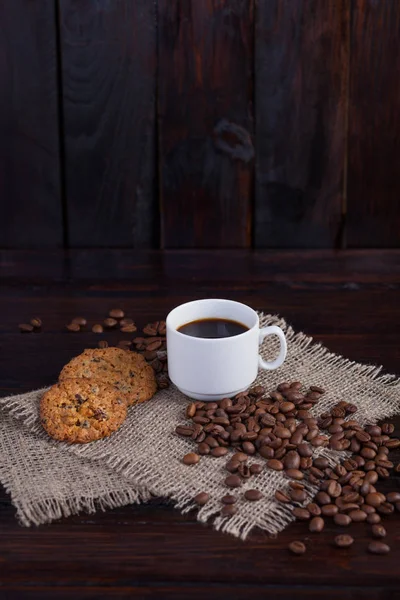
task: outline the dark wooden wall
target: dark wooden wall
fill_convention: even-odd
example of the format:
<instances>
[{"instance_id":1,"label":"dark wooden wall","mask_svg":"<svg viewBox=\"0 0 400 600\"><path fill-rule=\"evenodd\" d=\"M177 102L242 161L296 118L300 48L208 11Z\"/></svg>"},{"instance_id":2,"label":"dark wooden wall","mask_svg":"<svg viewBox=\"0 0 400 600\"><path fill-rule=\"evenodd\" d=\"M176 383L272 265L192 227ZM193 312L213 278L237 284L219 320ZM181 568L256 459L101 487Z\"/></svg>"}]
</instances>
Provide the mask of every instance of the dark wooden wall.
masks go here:
<instances>
[{"instance_id":1,"label":"dark wooden wall","mask_svg":"<svg viewBox=\"0 0 400 600\"><path fill-rule=\"evenodd\" d=\"M289 248L400 247L400 2L389 0L0 0L0 247L163 247L167 248L260 247Z\"/></svg>"}]
</instances>

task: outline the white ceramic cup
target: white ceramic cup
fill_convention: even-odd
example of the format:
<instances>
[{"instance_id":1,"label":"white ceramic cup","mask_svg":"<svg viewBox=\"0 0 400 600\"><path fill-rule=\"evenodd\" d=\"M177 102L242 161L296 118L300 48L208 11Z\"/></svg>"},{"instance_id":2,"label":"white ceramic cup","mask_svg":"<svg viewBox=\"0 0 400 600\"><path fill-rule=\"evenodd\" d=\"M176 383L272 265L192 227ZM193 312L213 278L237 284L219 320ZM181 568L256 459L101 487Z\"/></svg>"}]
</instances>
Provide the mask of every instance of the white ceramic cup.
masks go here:
<instances>
[{"instance_id":1,"label":"white ceramic cup","mask_svg":"<svg viewBox=\"0 0 400 600\"><path fill-rule=\"evenodd\" d=\"M166 319L168 363L169 377L182 393L194 399L205 401L213 401L232 396L248 388L254 381L260 368L270 370L278 368L285 360L287 349L285 336L281 328L273 325L259 329L259 318L257 313L247 305L234 301L222 299L206 299L189 302L178 306L169 313ZM190 336L178 331L181 326L192 321L206 318L221 318L237 321L248 327L247 331L235 336L222 338L202 338ZM278 357L270 362L263 360L259 354L259 346L267 335L277 335L280 342L280 351Z\"/></svg>"}]
</instances>

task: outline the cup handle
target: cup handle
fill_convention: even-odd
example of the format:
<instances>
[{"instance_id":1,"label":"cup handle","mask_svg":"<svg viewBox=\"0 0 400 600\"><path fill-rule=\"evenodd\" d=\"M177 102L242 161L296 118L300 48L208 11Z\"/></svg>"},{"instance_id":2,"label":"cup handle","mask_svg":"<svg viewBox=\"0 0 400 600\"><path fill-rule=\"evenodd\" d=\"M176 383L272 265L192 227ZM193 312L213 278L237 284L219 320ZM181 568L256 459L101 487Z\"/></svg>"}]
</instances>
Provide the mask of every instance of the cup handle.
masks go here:
<instances>
[{"instance_id":1,"label":"cup handle","mask_svg":"<svg viewBox=\"0 0 400 600\"><path fill-rule=\"evenodd\" d=\"M260 329L259 334L259 345L261 345L264 340L266 336L274 334L278 336L280 343L280 349L278 357L272 361L265 361L259 354L259 367L266 370L272 370L276 369L282 365L286 357L287 351L287 346L286 339L284 333L280 327L274 325L266 327Z\"/></svg>"}]
</instances>

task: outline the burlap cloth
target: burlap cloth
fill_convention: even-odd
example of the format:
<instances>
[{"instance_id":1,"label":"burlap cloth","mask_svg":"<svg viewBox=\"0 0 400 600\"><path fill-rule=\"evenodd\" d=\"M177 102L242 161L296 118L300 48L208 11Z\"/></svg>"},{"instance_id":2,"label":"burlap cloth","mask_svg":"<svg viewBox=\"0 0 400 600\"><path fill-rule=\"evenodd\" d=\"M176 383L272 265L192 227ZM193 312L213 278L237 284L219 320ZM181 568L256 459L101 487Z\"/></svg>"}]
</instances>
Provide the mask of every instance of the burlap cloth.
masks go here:
<instances>
[{"instance_id":1,"label":"burlap cloth","mask_svg":"<svg viewBox=\"0 0 400 600\"><path fill-rule=\"evenodd\" d=\"M172 387L158 393L150 402L131 408L127 420L119 431L110 438L86 445L69 445L49 439L41 427L38 417L38 404L43 390L1 399L0 442L0 479L10 495L22 525L41 524L84 510L89 512L148 500L152 495L169 498L182 513L195 508L193 497L203 490L210 494L210 501L196 513L198 520L204 522L212 518L215 528L245 539L253 528L257 527L272 534L279 533L292 519L292 506L279 504L274 499L275 490L287 488L288 480L283 473L265 469L261 474L245 481L240 489L232 492L238 496L238 513L230 518L220 516L220 498L228 491L223 482L227 474L224 468L228 458L202 457L198 465L188 467L181 463L182 455L195 448L194 443L174 434L176 425L185 422L185 409L188 400L176 388ZM314 409L316 415L342 400L352 401L359 407L357 417L361 423L372 423L400 412L400 380L390 375L381 375L381 367L361 365L333 354L302 333L296 334L283 320L271 315L261 315L261 326L277 324L285 331L288 343L288 356L283 366L272 372L260 371L257 382L269 389L286 380L300 380L306 385L321 385L328 391ZM264 358L271 359L277 352L277 340L272 336L267 338L262 348ZM254 503L243 501L243 493L249 488L257 488L264 494L261 501ZM325 449L317 449L316 454L327 456L333 465L344 454ZM265 462L261 457L254 457L249 462ZM310 498L315 490L308 484L307 489Z\"/></svg>"}]
</instances>

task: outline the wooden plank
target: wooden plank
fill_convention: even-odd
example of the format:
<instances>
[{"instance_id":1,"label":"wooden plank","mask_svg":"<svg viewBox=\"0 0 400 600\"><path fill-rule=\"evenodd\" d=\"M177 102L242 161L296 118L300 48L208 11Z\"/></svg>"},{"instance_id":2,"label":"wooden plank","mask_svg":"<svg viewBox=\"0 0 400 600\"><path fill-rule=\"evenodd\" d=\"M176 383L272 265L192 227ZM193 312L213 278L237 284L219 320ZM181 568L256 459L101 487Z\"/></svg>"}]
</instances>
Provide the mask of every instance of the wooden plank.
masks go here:
<instances>
[{"instance_id":1,"label":"wooden plank","mask_svg":"<svg viewBox=\"0 0 400 600\"><path fill-rule=\"evenodd\" d=\"M261 288L265 284L275 284L296 289L333 289L354 291L365 288L387 290L400 288L400 250L391 249L387 250L345 250L337 252L330 250L228 250L168 250L164 251L127 249L72 249L68 251L48 250L27 251L23 250L0 250L0 271L2 283L29 283L46 284L47 280L62 284L68 283L73 279L75 284L89 281L123 287L147 284L156 288L165 276L177 285L189 286L205 282L223 283Z\"/></svg>"},{"instance_id":2,"label":"wooden plank","mask_svg":"<svg viewBox=\"0 0 400 600\"><path fill-rule=\"evenodd\" d=\"M157 246L157 202L154 183L155 167L154 151L156 42L155 3L147 0L119 0L115 2L108 0L66 0L59 3L61 38L67 197L70 246Z\"/></svg>"},{"instance_id":3,"label":"wooden plank","mask_svg":"<svg viewBox=\"0 0 400 600\"><path fill-rule=\"evenodd\" d=\"M159 0L159 148L160 160L163 243L165 247L248 247L251 243L251 212L253 153L252 67L253 63L253 0Z\"/></svg>"},{"instance_id":4,"label":"wooden plank","mask_svg":"<svg viewBox=\"0 0 400 600\"><path fill-rule=\"evenodd\" d=\"M34 2L27 0L15 0L0 3L0 65L1 83L0 106L0 196L1 207L0 228L0 247L60 246L63 242L62 208L60 190L57 85L56 29L53 0Z\"/></svg>"},{"instance_id":5,"label":"wooden plank","mask_svg":"<svg viewBox=\"0 0 400 600\"><path fill-rule=\"evenodd\" d=\"M345 153L345 142L348 42L348 4L346 0L331 1L319 0L271 0L258 3L256 23L256 154L255 245L259 247L332 247L338 244L342 214L342 196Z\"/></svg>"},{"instance_id":6,"label":"wooden plank","mask_svg":"<svg viewBox=\"0 0 400 600\"><path fill-rule=\"evenodd\" d=\"M352 4L349 123L348 219L347 239L349 247L400 247L400 228L398 159L400 151L400 117L399 108L400 86L400 56L398 50L400 34L400 3L395 1L378 2L371 0L355 0Z\"/></svg>"}]
</instances>

